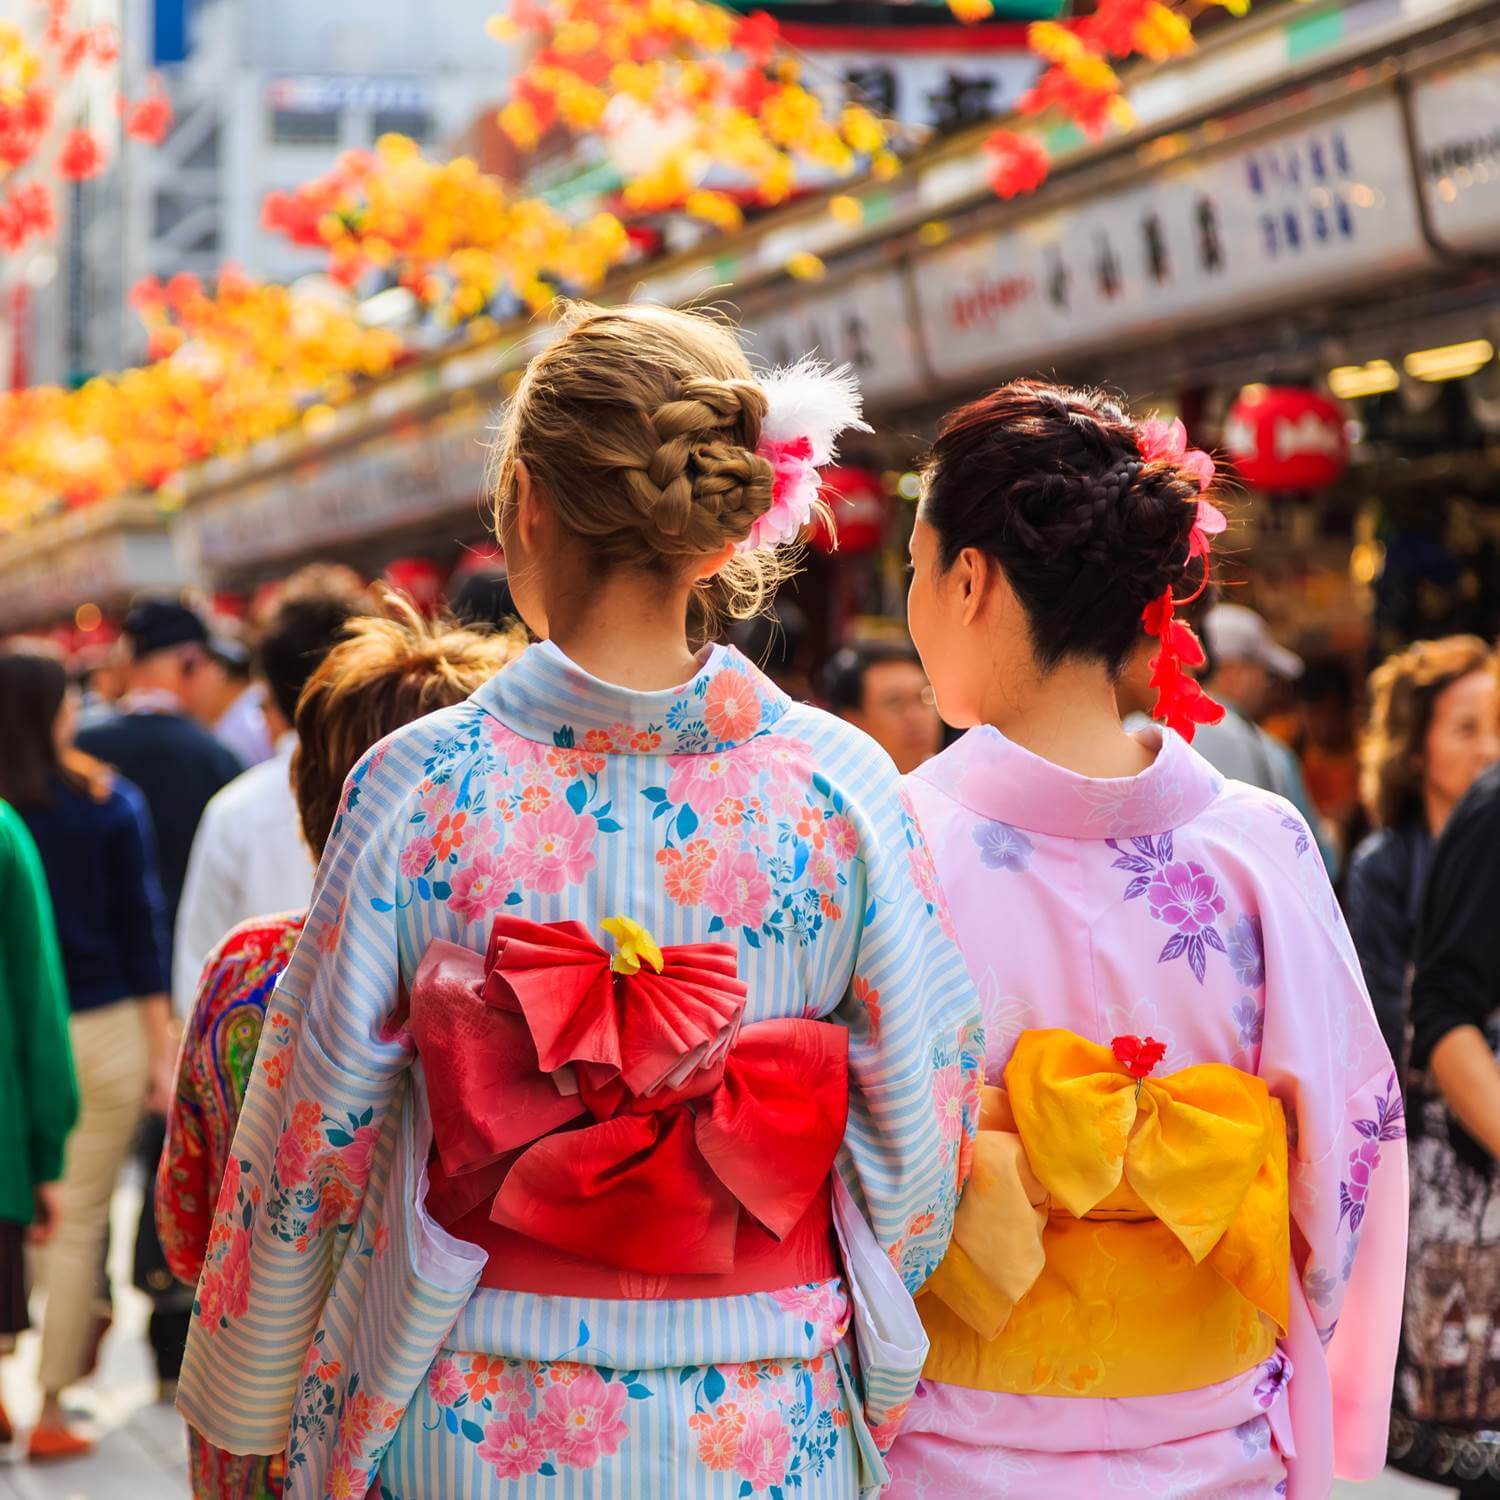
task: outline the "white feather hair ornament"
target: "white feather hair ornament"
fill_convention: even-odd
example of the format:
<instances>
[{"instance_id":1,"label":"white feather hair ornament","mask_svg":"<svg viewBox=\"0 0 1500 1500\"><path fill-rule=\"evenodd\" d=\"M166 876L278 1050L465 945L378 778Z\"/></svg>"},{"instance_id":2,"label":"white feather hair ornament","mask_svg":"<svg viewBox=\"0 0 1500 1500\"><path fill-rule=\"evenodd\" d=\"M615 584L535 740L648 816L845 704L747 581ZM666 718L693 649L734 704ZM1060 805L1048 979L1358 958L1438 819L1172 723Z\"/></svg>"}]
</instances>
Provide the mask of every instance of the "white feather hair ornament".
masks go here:
<instances>
[{"instance_id":1,"label":"white feather hair ornament","mask_svg":"<svg viewBox=\"0 0 1500 1500\"><path fill-rule=\"evenodd\" d=\"M786 543L796 538L811 519L819 492L818 469L836 458L838 437L846 430L873 431L862 419L862 404L856 376L848 365L832 367L810 355L792 365L779 368L759 382L769 402L757 449L775 468L772 506L755 524L739 550L753 551Z\"/></svg>"}]
</instances>

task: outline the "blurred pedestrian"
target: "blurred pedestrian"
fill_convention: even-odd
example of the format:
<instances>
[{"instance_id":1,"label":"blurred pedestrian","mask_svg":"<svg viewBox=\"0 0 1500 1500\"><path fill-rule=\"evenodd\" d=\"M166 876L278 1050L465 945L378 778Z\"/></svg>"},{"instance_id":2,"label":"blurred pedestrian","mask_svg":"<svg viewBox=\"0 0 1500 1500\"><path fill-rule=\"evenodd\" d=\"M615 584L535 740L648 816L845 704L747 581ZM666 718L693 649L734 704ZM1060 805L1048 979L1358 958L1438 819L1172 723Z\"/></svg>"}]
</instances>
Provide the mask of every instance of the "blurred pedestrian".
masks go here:
<instances>
[{"instance_id":1,"label":"blurred pedestrian","mask_svg":"<svg viewBox=\"0 0 1500 1500\"><path fill-rule=\"evenodd\" d=\"M33 1459L73 1458L92 1446L68 1425L59 1401L64 1390L88 1374L107 1314L97 1307L94 1294L105 1257L112 1195L149 1098L161 1110L168 1100L175 1043L169 1027L165 919L148 811L142 795L131 783L71 744L78 694L68 684L63 662L47 645L19 643L0 653L0 721L8 726L0 745L0 792L25 819L46 872L62 952L81 1105L59 1186L56 1231L46 1264L47 1295L40 1372L44 1406L28 1447Z\"/></svg>"},{"instance_id":2,"label":"blurred pedestrian","mask_svg":"<svg viewBox=\"0 0 1500 1500\"><path fill-rule=\"evenodd\" d=\"M1500 764L1484 772L1454 809L1432 854L1418 935L1411 994L1412 1038L1409 1107L1413 1186L1404 1324L1391 1427L1391 1459L1401 1470L1454 1488L1472 1500L1493 1500L1500 1492L1500 1141L1500 770Z\"/></svg>"},{"instance_id":3,"label":"blurred pedestrian","mask_svg":"<svg viewBox=\"0 0 1500 1500\"><path fill-rule=\"evenodd\" d=\"M0 1362L14 1350L16 1337L28 1328L26 1246L44 1247L56 1230L66 1141L77 1114L78 1098L70 1052L67 995L45 874L32 838L15 809L0 800ZM12 1443L15 1430L0 1401L0 1447Z\"/></svg>"},{"instance_id":4,"label":"blurred pedestrian","mask_svg":"<svg viewBox=\"0 0 1500 1500\"><path fill-rule=\"evenodd\" d=\"M925 671L914 648L908 642L873 641L842 647L830 660L819 677L819 696L827 708L871 736L887 752L902 775L912 772L942 748L943 727Z\"/></svg>"},{"instance_id":5,"label":"blurred pedestrian","mask_svg":"<svg viewBox=\"0 0 1500 1500\"><path fill-rule=\"evenodd\" d=\"M177 917L173 948L173 998L178 1015L187 1016L206 955L232 927L252 916L304 907L311 892L316 862L303 839L288 775L298 738L292 722L302 687L353 618L370 611L369 593L348 579L347 570L313 565L290 578L267 619L257 650L258 684L264 692L266 717L275 737L273 758L251 767L217 793L207 804L194 839Z\"/></svg>"},{"instance_id":6,"label":"blurred pedestrian","mask_svg":"<svg viewBox=\"0 0 1500 1500\"><path fill-rule=\"evenodd\" d=\"M1417 643L1388 659L1370 676L1368 725L1361 747L1361 792L1374 830L1353 853L1347 877L1345 908L1376 1014L1393 1057L1401 1059L1405 1054L1406 988L1430 851L1454 807L1478 775L1500 756L1500 689L1488 647L1475 636L1459 636Z\"/></svg>"},{"instance_id":7,"label":"blurred pedestrian","mask_svg":"<svg viewBox=\"0 0 1500 1500\"><path fill-rule=\"evenodd\" d=\"M202 675L209 671L209 633L201 617L175 598L147 597L134 602L122 623L127 689L115 716L78 733L78 747L119 769L143 793L155 836L167 923L170 976L170 945L194 834L209 799L244 769L238 758L191 717ZM178 1376L192 1302L165 1267L149 1199L143 1208L135 1245L135 1281L154 1301L148 1329L163 1397L170 1397ZM165 1127L164 1113L152 1109L143 1124L138 1153L148 1173L155 1173Z\"/></svg>"},{"instance_id":8,"label":"blurred pedestrian","mask_svg":"<svg viewBox=\"0 0 1500 1500\"><path fill-rule=\"evenodd\" d=\"M248 768L263 763L274 754L274 734L268 718L263 686L252 674L252 650L242 639L221 632L210 636L205 667L196 685L192 709L196 718Z\"/></svg>"},{"instance_id":9,"label":"blurred pedestrian","mask_svg":"<svg viewBox=\"0 0 1500 1500\"><path fill-rule=\"evenodd\" d=\"M358 618L311 674L295 712L297 743L292 759L294 806L308 847L320 853L336 819L347 776L374 742L423 714L458 703L512 659L524 638L426 620L404 598L390 596L391 618ZM155 1183L157 1219L170 1268L186 1285L195 1287L203 1267L213 1213L270 995L298 940L306 914L304 908L244 921L209 954L184 1037L165 1149ZM280 1493L285 1464L278 1458L240 1457L214 1449L190 1430L192 1484L195 1500L229 1500Z\"/></svg>"},{"instance_id":10,"label":"blurred pedestrian","mask_svg":"<svg viewBox=\"0 0 1500 1500\"><path fill-rule=\"evenodd\" d=\"M1289 747L1266 732L1258 722L1269 707L1274 683L1295 681L1306 670L1301 658L1275 640L1267 623L1257 612L1239 604L1217 603L1203 617L1203 634L1212 673L1204 683L1207 693L1227 710L1222 722L1200 726L1193 747L1224 775L1285 797L1312 828L1330 878L1338 879L1339 854L1311 801L1297 757Z\"/></svg>"},{"instance_id":11,"label":"blurred pedestrian","mask_svg":"<svg viewBox=\"0 0 1500 1500\"><path fill-rule=\"evenodd\" d=\"M462 625L508 630L517 626L519 622L506 570L501 566L492 565L476 568L466 572L453 593L451 607L453 617Z\"/></svg>"}]
</instances>

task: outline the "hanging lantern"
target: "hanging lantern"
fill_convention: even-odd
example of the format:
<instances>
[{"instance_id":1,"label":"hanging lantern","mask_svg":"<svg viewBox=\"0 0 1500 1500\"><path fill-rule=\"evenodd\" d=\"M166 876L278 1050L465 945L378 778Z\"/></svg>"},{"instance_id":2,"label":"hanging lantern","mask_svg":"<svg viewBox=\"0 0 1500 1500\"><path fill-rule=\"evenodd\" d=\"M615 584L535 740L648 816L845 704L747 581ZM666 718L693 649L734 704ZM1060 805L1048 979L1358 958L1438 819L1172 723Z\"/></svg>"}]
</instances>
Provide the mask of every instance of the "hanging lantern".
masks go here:
<instances>
[{"instance_id":1,"label":"hanging lantern","mask_svg":"<svg viewBox=\"0 0 1500 1500\"><path fill-rule=\"evenodd\" d=\"M887 497L879 474L867 469L852 467L832 467L823 470L820 475L822 496L832 513L837 540L837 551L844 554L867 553L878 549L884 539L888 514ZM821 552L832 553L836 546L826 527L820 520L812 533L812 544Z\"/></svg>"},{"instance_id":2,"label":"hanging lantern","mask_svg":"<svg viewBox=\"0 0 1500 1500\"><path fill-rule=\"evenodd\" d=\"M1241 477L1250 485L1269 490L1319 489L1332 484L1346 468L1348 456L1343 410L1332 399L1305 387L1251 385L1244 388L1231 408L1224 429L1224 444Z\"/></svg>"}]
</instances>

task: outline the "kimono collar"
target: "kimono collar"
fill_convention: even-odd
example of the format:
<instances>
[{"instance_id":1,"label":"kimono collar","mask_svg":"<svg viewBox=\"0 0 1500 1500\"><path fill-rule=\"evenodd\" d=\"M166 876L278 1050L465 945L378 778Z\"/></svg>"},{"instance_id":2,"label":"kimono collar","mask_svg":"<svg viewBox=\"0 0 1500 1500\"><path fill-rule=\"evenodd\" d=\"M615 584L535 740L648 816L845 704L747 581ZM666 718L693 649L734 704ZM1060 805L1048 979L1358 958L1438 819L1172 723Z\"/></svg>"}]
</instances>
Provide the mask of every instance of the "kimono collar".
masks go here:
<instances>
[{"instance_id":1,"label":"kimono collar","mask_svg":"<svg viewBox=\"0 0 1500 1500\"><path fill-rule=\"evenodd\" d=\"M694 677L682 686L662 691L639 692L599 680L577 665L549 640L534 645L474 693L473 701L522 738L543 744L582 748L605 753L701 753L732 748L768 731L786 711L792 701L733 648L717 645L708 648Z\"/></svg>"},{"instance_id":2,"label":"kimono collar","mask_svg":"<svg viewBox=\"0 0 1500 1500\"><path fill-rule=\"evenodd\" d=\"M1174 731L1155 725L1138 736L1149 749L1159 747L1154 762L1137 776L1115 779L1089 778L1062 768L1009 741L992 726L978 726L913 774L977 814L1029 832L1078 839L1152 836L1177 827L1201 814L1220 792L1225 780Z\"/></svg>"}]
</instances>

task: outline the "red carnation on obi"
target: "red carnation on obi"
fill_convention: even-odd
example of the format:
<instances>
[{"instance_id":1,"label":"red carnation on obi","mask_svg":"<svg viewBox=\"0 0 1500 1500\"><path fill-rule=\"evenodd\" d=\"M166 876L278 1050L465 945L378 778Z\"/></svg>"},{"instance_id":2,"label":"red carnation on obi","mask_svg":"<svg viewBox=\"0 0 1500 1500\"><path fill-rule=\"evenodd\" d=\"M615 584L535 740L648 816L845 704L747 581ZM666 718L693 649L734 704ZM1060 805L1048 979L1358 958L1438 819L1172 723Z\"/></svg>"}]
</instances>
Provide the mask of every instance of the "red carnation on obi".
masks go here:
<instances>
[{"instance_id":1,"label":"red carnation on obi","mask_svg":"<svg viewBox=\"0 0 1500 1500\"><path fill-rule=\"evenodd\" d=\"M1139 1082L1149 1075L1165 1056L1167 1046L1153 1038L1126 1034L1114 1037L1111 1044L1114 1055L1132 1078Z\"/></svg>"}]
</instances>

